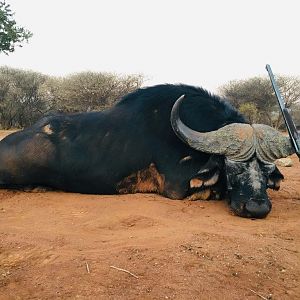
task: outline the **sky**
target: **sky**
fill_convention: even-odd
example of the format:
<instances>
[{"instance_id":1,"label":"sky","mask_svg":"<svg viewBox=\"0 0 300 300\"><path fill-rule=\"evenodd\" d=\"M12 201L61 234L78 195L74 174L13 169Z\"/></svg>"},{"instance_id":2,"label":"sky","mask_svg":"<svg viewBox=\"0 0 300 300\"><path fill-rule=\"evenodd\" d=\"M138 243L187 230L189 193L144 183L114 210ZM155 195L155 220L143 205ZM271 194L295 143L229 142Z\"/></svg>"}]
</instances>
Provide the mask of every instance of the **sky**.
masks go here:
<instances>
[{"instance_id":1,"label":"sky","mask_svg":"<svg viewBox=\"0 0 300 300\"><path fill-rule=\"evenodd\" d=\"M148 0L12 0L6 0L14 12L17 23L33 32L33 36L28 43L8 56L0 53L0 66L4 65L41 72L45 74L60 76L82 71L111 72L119 74L142 74L146 77L145 86L163 83L184 83L203 87L213 92L217 92L218 87L232 80L246 79L255 76L266 75L265 64L270 64L275 74L300 76L300 0Z\"/></svg>"}]
</instances>

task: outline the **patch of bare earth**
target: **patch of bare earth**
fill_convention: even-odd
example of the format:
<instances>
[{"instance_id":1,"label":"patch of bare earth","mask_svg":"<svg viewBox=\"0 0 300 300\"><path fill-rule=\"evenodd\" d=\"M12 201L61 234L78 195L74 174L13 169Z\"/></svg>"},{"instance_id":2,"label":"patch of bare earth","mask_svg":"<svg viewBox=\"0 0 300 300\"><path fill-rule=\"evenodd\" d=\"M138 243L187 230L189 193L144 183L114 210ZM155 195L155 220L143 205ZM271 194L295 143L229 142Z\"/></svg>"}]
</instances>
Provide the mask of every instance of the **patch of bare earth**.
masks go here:
<instances>
[{"instance_id":1,"label":"patch of bare earth","mask_svg":"<svg viewBox=\"0 0 300 300\"><path fill-rule=\"evenodd\" d=\"M265 220L251 220L232 216L225 201L174 201L156 195L142 194L115 196L87 195L58 192L32 193L0 190L0 299L264 299L299 299L300 291L300 254L300 217L300 166L297 158L293 157L294 167L281 169L286 178L279 192L270 192L274 209Z\"/></svg>"}]
</instances>

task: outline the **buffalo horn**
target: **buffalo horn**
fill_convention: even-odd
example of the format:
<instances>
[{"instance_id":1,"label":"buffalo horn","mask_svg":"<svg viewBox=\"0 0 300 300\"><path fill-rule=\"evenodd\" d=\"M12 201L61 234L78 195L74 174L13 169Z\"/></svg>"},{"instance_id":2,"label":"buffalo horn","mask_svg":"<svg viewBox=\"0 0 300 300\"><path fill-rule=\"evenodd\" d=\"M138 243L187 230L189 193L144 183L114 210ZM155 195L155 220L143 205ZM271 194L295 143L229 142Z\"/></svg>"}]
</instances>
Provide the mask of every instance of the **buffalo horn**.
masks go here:
<instances>
[{"instance_id":1,"label":"buffalo horn","mask_svg":"<svg viewBox=\"0 0 300 300\"><path fill-rule=\"evenodd\" d=\"M240 123L233 123L225 126L217 130L208 132L199 132L192 129L185 125L181 120L179 114L179 108L185 96L183 94L175 103L172 109L171 116L171 124L175 133L180 139L191 147L199 151L211 154L223 155L232 160L237 161L245 161L251 158L255 152L261 161L272 162L279 158L285 157L295 152L294 151L290 142L289 138L281 134L281 133L269 126L261 124L254 124L252 125Z\"/></svg>"},{"instance_id":2,"label":"buffalo horn","mask_svg":"<svg viewBox=\"0 0 300 300\"><path fill-rule=\"evenodd\" d=\"M255 146L257 155L260 160L268 162L272 162L277 159L289 156L295 152L289 138L268 125L260 124L253 124L252 126L254 130L255 134Z\"/></svg>"},{"instance_id":3,"label":"buffalo horn","mask_svg":"<svg viewBox=\"0 0 300 300\"><path fill-rule=\"evenodd\" d=\"M171 124L174 131L179 138L193 148L199 151L212 154L224 155L229 158L238 161L244 161L250 158L254 154L255 150L253 140L253 128L248 124L236 123L227 125L217 130L208 132L198 132L188 127L180 120L179 113L179 108L184 98L183 94L175 103L172 109L171 116Z\"/></svg>"}]
</instances>

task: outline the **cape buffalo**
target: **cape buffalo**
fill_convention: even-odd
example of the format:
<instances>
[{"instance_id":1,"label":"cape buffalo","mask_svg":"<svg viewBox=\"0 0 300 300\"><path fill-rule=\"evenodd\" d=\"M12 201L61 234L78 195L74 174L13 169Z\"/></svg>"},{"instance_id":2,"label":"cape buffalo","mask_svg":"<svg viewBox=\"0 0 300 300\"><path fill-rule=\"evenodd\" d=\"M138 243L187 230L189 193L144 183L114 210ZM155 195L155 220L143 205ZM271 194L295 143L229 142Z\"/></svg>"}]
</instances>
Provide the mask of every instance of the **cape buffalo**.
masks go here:
<instances>
[{"instance_id":1,"label":"cape buffalo","mask_svg":"<svg viewBox=\"0 0 300 300\"><path fill-rule=\"evenodd\" d=\"M201 88L185 85L173 85L167 84L140 89L124 97L113 107L102 112L92 112L67 115L63 114L43 118L30 127L6 137L0 143L0 186L5 187L44 186L71 192L106 194L149 192L157 193L172 199L206 199L227 198L233 211L241 217L263 218L271 211L271 203L267 194L267 188L278 189L282 175L273 163L275 159L288 156L294 152L288 138L268 126L259 124L249 125L241 114L227 102Z\"/></svg>"}]
</instances>

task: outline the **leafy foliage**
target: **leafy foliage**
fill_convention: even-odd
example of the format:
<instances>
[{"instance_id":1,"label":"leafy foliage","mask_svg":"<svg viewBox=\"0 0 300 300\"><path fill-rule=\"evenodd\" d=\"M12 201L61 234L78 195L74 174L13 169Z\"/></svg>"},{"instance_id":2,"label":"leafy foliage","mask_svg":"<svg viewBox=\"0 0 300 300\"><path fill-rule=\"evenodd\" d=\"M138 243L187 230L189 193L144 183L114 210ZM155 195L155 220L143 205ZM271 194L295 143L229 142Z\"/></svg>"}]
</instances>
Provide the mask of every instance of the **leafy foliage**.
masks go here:
<instances>
[{"instance_id":1,"label":"leafy foliage","mask_svg":"<svg viewBox=\"0 0 300 300\"><path fill-rule=\"evenodd\" d=\"M221 94L227 98L236 108L245 113L246 109L246 115L251 123L252 122L263 123L278 128L283 125L283 119L274 93L270 81L267 77L255 77L246 80L232 81L220 88ZM279 76L276 80L283 96L286 102L287 107L293 110L299 105L300 95L300 80L298 77L286 76Z\"/></svg>"},{"instance_id":2,"label":"leafy foliage","mask_svg":"<svg viewBox=\"0 0 300 300\"><path fill-rule=\"evenodd\" d=\"M123 96L128 93L140 87L144 78L140 75L135 75L119 76L115 74L106 73L86 72L79 73L65 77L53 77L31 71L27 71L6 67L0 67L0 127L5 129L12 128L22 128L31 125L44 115L50 115L59 112L65 112L67 113L100 110L111 106Z\"/></svg>"},{"instance_id":3,"label":"leafy foliage","mask_svg":"<svg viewBox=\"0 0 300 300\"><path fill-rule=\"evenodd\" d=\"M255 104L251 102L244 102L239 106L239 110L247 119L251 124L259 122L258 121L258 117L259 115L258 110Z\"/></svg>"},{"instance_id":4,"label":"leafy foliage","mask_svg":"<svg viewBox=\"0 0 300 300\"><path fill-rule=\"evenodd\" d=\"M60 88L57 97L60 101L60 108L67 112L87 111L102 110L111 106L124 95L136 89L141 86L143 79L141 75L137 75L117 76L116 74L108 73L84 72L79 73L68 76L59 82Z\"/></svg>"},{"instance_id":5,"label":"leafy foliage","mask_svg":"<svg viewBox=\"0 0 300 300\"><path fill-rule=\"evenodd\" d=\"M14 15L11 10L9 5L4 1L0 1L0 53L8 54L14 51L16 46L22 47L22 43L32 37L32 33L24 28L17 26L16 22L13 17Z\"/></svg>"},{"instance_id":6,"label":"leafy foliage","mask_svg":"<svg viewBox=\"0 0 300 300\"><path fill-rule=\"evenodd\" d=\"M21 127L27 126L33 122L42 115L45 110L45 104L38 94L39 87L44 83L47 77L39 73L8 68L3 66L0 70L0 121L2 128Z\"/></svg>"}]
</instances>

